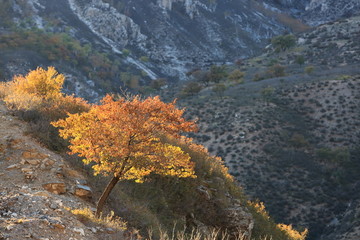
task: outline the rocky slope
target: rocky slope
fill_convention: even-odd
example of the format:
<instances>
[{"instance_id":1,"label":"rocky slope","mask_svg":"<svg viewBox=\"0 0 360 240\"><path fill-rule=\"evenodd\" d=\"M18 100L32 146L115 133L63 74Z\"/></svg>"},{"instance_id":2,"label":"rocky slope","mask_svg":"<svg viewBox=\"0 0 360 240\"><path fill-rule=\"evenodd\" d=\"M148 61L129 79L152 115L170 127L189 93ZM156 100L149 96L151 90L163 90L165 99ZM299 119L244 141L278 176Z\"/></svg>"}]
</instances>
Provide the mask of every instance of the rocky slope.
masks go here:
<instances>
[{"instance_id":1,"label":"rocky slope","mask_svg":"<svg viewBox=\"0 0 360 240\"><path fill-rule=\"evenodd\" d=\"M0 102L0 217L0 239L9 240L32 239L87 239L91 240L102 239L122 239L123 233L112 228L89 222L82 222L69 210L87 208L94 209L91 189L86 184L85 176L80 172L74 170L58 155L51 152L26 135L26 124L9 115L4 106Z\"/></svg>"}]
</instances>

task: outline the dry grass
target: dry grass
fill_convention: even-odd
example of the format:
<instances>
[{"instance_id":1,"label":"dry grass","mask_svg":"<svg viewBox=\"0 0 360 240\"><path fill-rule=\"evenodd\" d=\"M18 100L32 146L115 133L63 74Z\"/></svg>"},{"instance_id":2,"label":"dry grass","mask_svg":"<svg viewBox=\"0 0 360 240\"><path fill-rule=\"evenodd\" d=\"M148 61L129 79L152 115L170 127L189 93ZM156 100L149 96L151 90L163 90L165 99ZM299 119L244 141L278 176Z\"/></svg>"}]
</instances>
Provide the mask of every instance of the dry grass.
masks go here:
<instances>
[{"instance_id":1,"label":"dry grass","mask_svg":"<svg viewBox=\"0 0 360 240\"><path fill-rule=\"evenodd\" d=\"M245 236L240 233L235 237L225 232L225 233L217 229L206 230L194 229L191 231L187 231L187 229L183 229L182 231L175 232L175 226L170 236L167 232L166 232L160 229L160 235L159 240L230 240L228 239L237 240L244 240L249 239ZM271 240L274 238L267 236L265 236L260 239L257 240ZM151 229L148 234L149 236L148 240L153 240L152 235L153 235Z\"/></svg>"},{"instance_id":2,"label":"dry grass","mask_svg":"<svg viewBox=\"0 0 360 240\"><path fill-rule=\"evenodd\" d=\"M125 222L119 217L115 216L114 212L112 210L109 215L104 216L100 216L98 219L95 215L89 208L85 208L81 209L76 209L70 210L70 212L77 216L80 221L84 223L88 223L89 222L107 227L112 228L119 231L122 231L126 229L126 222Z\"/></svg>"}]
</instances>

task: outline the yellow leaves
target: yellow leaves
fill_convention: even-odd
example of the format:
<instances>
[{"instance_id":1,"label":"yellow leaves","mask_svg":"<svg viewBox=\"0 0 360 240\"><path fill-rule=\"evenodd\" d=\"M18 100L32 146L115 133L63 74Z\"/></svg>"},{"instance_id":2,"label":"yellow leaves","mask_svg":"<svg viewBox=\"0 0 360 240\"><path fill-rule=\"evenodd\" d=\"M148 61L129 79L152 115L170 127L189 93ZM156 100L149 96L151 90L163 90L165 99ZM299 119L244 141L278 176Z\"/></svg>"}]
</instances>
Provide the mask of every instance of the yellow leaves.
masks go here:
<instances>
[{"instance_id":1,"label":"yellow leaves","mask_svg":"<svg viewBox=\"0 0 360 240\"><path fill-rule=\"evenodd\" d=\"M8 84L9 89L12 93L9 97L9 99L5 98L5 102L14 102L14 97L20 97L43 99L54 99L62 96L61 91L64 80L65 79L63 75L58 73L53 67L50 67L46 70L38 67L36 70L31 71L25 76L20 75L14 77L13 81Z\"/></svg>"},{"instance_id":2,"label":"yellow leaves","mask_svg":"<svg viewBox=\"0 0 360 240\"><path fill-rule=\"evenodd\" d=\"M305 240L306 237L308 233L308 229L306 229L302 232L300 232L292 228L292 225L281 224L277 224L277 227L282 231L286 233L291 239L292 240Z\"/></svg>"},{"instance_id":3,"label":"yellow leaves","mask_svg":"<svg viewBox=\"0 0 360 240\"><path fill-rule=\"evenodd\" d=\"M262 215L265 219L269 219L270 217L268 213L265 208L265 206L263 202L257 201L254 202L248 201L248 204L253 207L256 211L257 212Z\"/></svg>"},{"instance_id":4,"label":"yellow leaves","mask_svg":"<svg viewBox=\"0 0 360 240\"><path fill-rule=\"evenodd\" d=\"M119 176L123 179L134 179L140 182L146 176L152 173L182 177L194 177L194 163L190 161L190 156L182 151L181 148L161 141L161 135L170 136L176 139L184 138L179 135L184 132L197 130L194 122L185 120L182 116L184 111L176 108L174 103L165 103L161 101L159 97L148 98L143 101L137 96L130 100L126 100L122 98L115 100L108 94L102 100L100 105L93 105L89 112L85 112L80 114L70 114L67 119L54 122L53 126L61 128L59 131L61 137L69 139L71 152L86 158L85 163L91 163L95 173L111 174Z\"/></svg>"},{"instance_id":5,"label":"yellow leaves","mask_svg":"<svg viewBox=\"0 0 360 240\"><path fill-rule=\"evenodd\" d=\"M56 120L65 117L67 113L73 113L87 111L90 106L85 100L71 96L65 95L61 93L62 86L64 82L64 76L56 71L54 67L50 67L46 70L39 67L35 70L31 71L25 76L20 75L14 77L12 81L0 84L0 95L4 100L8 107L18 110L35 110L41 113L46 118L50 120Z\"/></svg>"}]
</instances>

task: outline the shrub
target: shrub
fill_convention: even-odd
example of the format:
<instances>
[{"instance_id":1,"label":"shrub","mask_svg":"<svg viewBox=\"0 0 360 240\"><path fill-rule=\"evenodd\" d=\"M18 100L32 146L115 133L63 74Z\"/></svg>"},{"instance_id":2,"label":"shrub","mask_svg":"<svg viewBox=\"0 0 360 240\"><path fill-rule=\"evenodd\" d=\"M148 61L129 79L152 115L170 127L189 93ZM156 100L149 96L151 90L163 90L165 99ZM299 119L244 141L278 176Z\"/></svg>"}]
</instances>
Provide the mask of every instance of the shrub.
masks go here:
<instances>
[{"instance_id":1,"label":"shrub","mask_svg":"<svg viewBox=\"0 0 360 240\"><path fill-rule=\"evenodd\" d=\"M45 70L41 68L31 71L25 76L15 76L12 81L0 84L0 95L3 99L8 107L13 110L15 114L24 120L30 122L28 131L38 138L51 149L58 151L64 150L66 143L58 137L57 130L48 123L66 117L68 113L77 113L87 111L90 106L85 100L61 93L62 85L64 81L64 76L56 71L52 66Z\"/></svg>"},{"instance_id":2,"label":"shrub","mask_svg":"<svg viewBox=\"0 0 360 240\"><path fill-rule=\"evenodd\" d=\"M305 59L303 55L298 55L297 57L296 55L295 61L297 64L302 65L305 63Z\"/></svg>"},{"instance_id":3,"label":"shrub","mask_svg":"<svg viewBox=\"0 0 360 240\"><path fill-rule=\"evenodd\" d=\"M181 91L181 95L184 96L192 96L198 93L202 88L200 84L196 82L191 82L187 83Z\"/></svg>"},{"instance_id":4,"label":"shrub","mask_svg":"<svg viewBox=\"0 0 360 240\"><path fill-rule=\"evenodd\" d=\"M145 56L141 56L140 59L140 61L145 62L149 62L149 57Z\"/></svg>"},{"instance_id":5,"label":"shrub","mask_svg":"<svg viewBox=\"0 0 360 240\"><path fill-rule=\"evenodd\" d=\"M314 69L314 66L309 66L305 67L304 71L306 74L310 74L313 73Z\"/></svg>"},{"instance_id":6,"label":"shrub","mask_svg":"<svg viewBox=\"0 0 360 240\"><path fill-rule=\"evenodd\" d=\"M228 78L230 81L233 81L237 83L243 83L243 78L245 74L238 69L233 70L229 75Z\"/></svg>"},{"instance_id":7,"label":"shrub","mask_svg":"<svg viewBox=\"0 0 360 240\"><path fill-rule=\"evenodd\" d=\"M290 140L290 142L294 147L299 148L308 146L309 143L308 142L302 134L294 133L296 134L293 134Z\"/></svg>"},{"instance_id":8,"label":"shrub","mask_svg":"<svg viewBox=\"0 0 360 240\"><path fill-rule=\"evenodd\" d=\"M292 225L280 224L278 224L277 227L287 234L290 238L292 240L305 240L306 237L308 233L308 229L306 229L302 232L300 232L292 228Z\"/></svg>"},{"instance_id":9,"label":"shrub","mask_svg":"<svg viewBox=\"0 0 360 240\"><path fill-rule=\"evenodd\" d=\"M218 96L219 97L223 97L223 95L226 89L226 86L224 84L220 83L219 83L215 85L214 85L212 89L212 91L216 93Z\"/></svg>"},{"instance_id":10,"label":"shrub","mask_svg":"<svg viewBox=\"0 0 360 240\"><path fill-rule=\"evenodd\" d=\"M276 65L269 67L267 71L268 77L280 77L285 76L285 67L281 65L277 64Z\"/></svg>"},{"instance_id":11,"label":"shrub","mask_svg":"<svg viewBox=\"0 0 360 240\"><path fill-rule=\"evenodd\" d=\"M223 64L223 66L212 65L210 69L209 78L211 82L218 83L223 80L223 79L227 77L226 68Z\"/></svg>"}]
</instances>

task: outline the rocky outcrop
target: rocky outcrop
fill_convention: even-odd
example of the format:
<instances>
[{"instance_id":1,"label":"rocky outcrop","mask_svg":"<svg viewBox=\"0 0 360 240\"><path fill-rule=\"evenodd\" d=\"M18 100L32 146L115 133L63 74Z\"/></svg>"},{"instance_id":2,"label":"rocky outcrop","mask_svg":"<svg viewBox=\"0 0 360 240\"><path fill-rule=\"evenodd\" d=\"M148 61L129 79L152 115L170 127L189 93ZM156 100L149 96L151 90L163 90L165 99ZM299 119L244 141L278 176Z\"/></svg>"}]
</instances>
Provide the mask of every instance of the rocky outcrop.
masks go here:
<instances>
[{"instance_id":1,"label":"rocky outcrop","mask_svg":"<svg viewBox=\"0 0 360 240\"><path fill-rule=\"evenodd\" d=\"M302 17L305 22L311 25L317 25L336 20L340 18L344 18L352 16L360 13L360 1L356 0L312 0L306 8L306 10Z\"/></svg>"},{"instance_id":2,"label":"rocky outcrop","mask_svg":"<svg viewBox=\"0 0 360 240\"><path fill-rule=\"evenodd\" d=\"M216 1L212 3L207 1L193 0L158 0L155 5L152 1L124 1L121 8L116 5L110 5L99 0L94 0L90 2L78 0L69 0L71 8L76 15L95 33L111 46L115 52L121 53L124 47L131 50L131 59L127 60L146 72L152 78L163 76L174 78L187 79L186 72L194 68L208 66L212 64L220 64L240 58L252 55L266 44L266 39L283 32L287 29L275 20L251 9L250 2L228 2ZM149 62L140 62L136 60L147 55ZM152 74L150 71L158 72L161 74Z\"/></svg>"},{"instance_id":3,"label":"rocky outcrop","mask_svg":"<svg viewBox=\"0 0 360 240\"><path fill-rule=\"evenodd\" d=\"M185 5L186 13L190 16L191 20L194 16L194 15L199 13L196 7L199 3L199 1L197 0L158 0L158 5L167 10L169 10L171 11L173 7L173 3L178 2L180 2Z\"/></svg>"},{"instance_id":4,"label":"rocky outcrop","mask_svg":"<svg viewBox=\"0 0 360 240\"><path fill-rule=\"evenodd\" d=\"M145 45L146 35L141 34L139 26L130 18L123 14L121 14L108 4L100 0L84 1L69 0L69 3L72 9L80 19L84 22L94 31L106 39L111 41L115 43L120 49L124 47L129 44L133 44L139 46Z\"/></svg>"}]
</instances>

